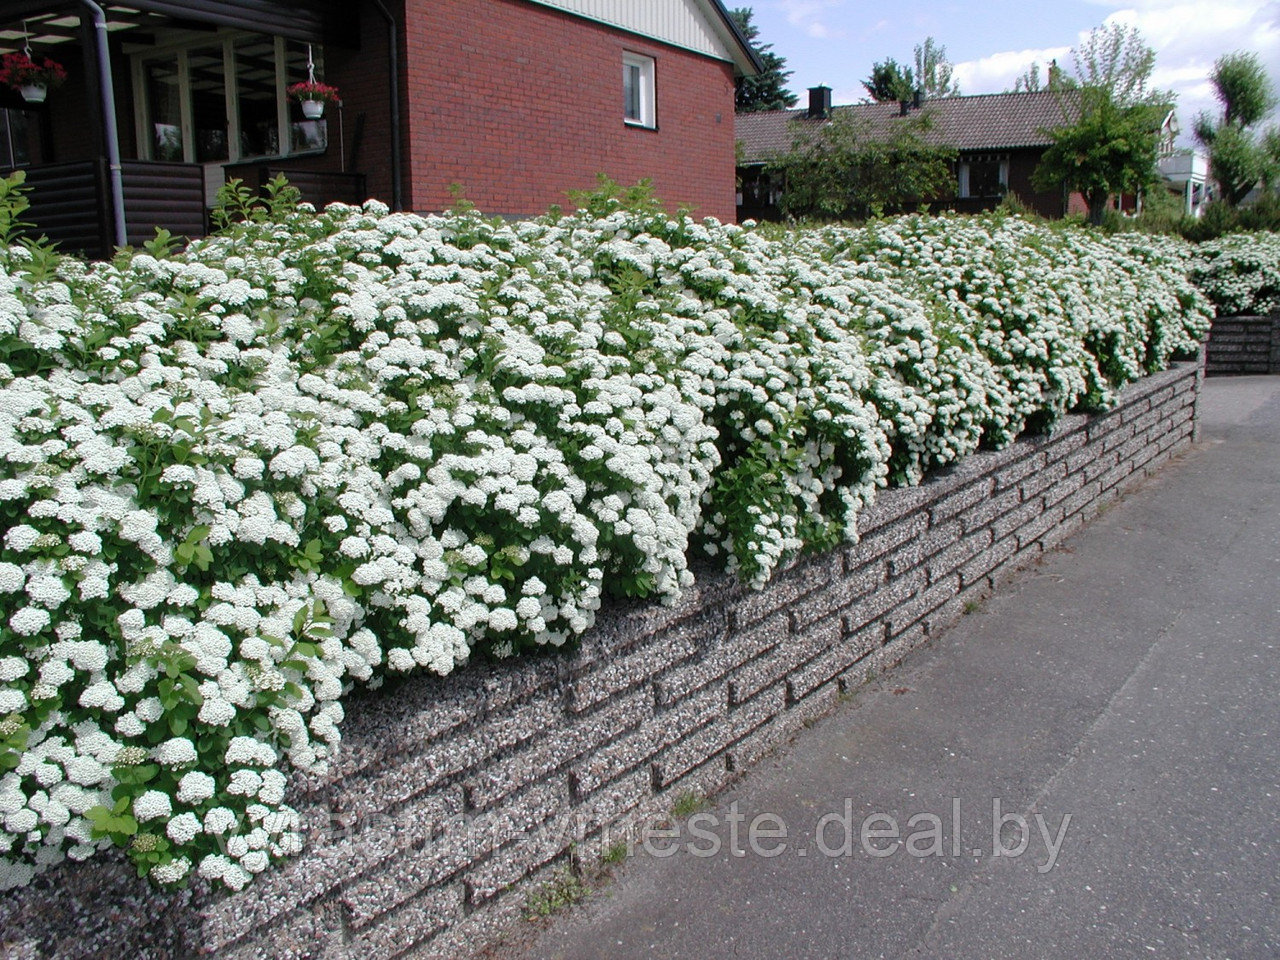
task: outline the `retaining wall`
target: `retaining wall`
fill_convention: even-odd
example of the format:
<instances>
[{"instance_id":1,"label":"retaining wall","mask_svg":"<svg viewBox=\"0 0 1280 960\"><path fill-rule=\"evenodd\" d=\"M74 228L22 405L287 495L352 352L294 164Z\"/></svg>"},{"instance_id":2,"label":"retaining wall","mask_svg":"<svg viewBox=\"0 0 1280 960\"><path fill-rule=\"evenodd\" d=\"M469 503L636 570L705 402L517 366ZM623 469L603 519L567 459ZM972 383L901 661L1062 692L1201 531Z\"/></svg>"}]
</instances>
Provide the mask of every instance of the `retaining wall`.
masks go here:
<instances>
[{"instance_id":1,"label":"retaining wall","mask_svg":"<svg viewBox=\"0 0 1280 960\"><path fill-rule=\"evenodd\" d=\"M1049 437L1023 440L1005 451L975 455L917 488L888 491L861 517L861 543L807 559L782 574L763 593L742 589L722 576L705 576L680 606L633 605L608 609L575 653L470 668L450 678L419 677L349 699L342 754L328 780L293 784L310 833L304 854L232 896L197 889L164 896L151 892L120 862L65 865L20 892L0 896L0 955L22 957L189 957L203 952L226 958L465 957L521 912L528 894L567 861L574 838L586 839L576 849L600 851L599 835L663 815L682 794L713 792L866 680L939 631L1006 577L1079 528L1122 489L1148 475L1194 439L1202 365L1189 362L1127 388L1115 410L1098 417L1071 416Z\"/></svg>"},{"instance_id":2,"label":"retaining wall","mask_svg":"<svg viewBox=\"0 0 1280 960\"><path fill-rule=\"evenodd\" d=\"M1264 316L1228 316L1216 318L1213 322L1207 348L1206 371L1208 375L1280 374L1280 313Z\"/></svg>"}]
</instances>

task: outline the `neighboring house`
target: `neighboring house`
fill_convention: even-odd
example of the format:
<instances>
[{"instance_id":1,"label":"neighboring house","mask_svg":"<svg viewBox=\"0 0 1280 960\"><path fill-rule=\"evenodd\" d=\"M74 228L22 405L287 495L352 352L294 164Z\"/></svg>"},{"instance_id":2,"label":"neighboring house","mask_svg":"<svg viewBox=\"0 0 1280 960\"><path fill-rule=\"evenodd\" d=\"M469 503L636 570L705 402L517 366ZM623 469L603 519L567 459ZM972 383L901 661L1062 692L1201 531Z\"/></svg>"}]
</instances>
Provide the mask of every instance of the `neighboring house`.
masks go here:
<instances>
[{"instance_id":1,"label":"neighboring house","mask_svg":"<svg viewBox=\"0 0 1280 960\"><path fill-rule=\"evenodd\" d=\"M894 124L923 111L932 123L924 139L931 144L952 147L958 151L953 193L932 199L930 208L974 212L995 208L1006 193L1014 193L1025 204L1045 217L1057 217L1086 210L1081 196L1060 190L1041 191L1032 186L1031 177L1050 141L1044 131L1063 124L1063 108L1056 93L1048 91L936 98L910 103L872 103L832 107L828 87L811 88L808 109L746 113L737 116L739 196L739 218L776 219L782 185L774 182L766 168L769 162L789 152L797 138L828 122L833 113L848 113L864 124L869 136L891 132Z\"/></svg>"},{"instance_id":2,"label":"neighboring house","mask_svg":"<svg viewBox=\"0 0 1280 960\"><path fill-rule=\"evenodd\" d=\"M20 50L27 41L37 57L50 56L68 68L70 80L39 105L26 104L15 90L0 90L0 172L23 166L33 187L31 220L67 249L107 251L122 230L135 245L161 225L186 236L202 232L209 200L231 175L255 185L282 171L315 203L378 197L403 210L439 211L461 195L489 214L526 217L567 202L568 191L591 189L599 172L627 184L649 177L662 200L727 220L734 218L734 78L758 72L760 64L719 0L356 0L121 0L105 5L105 30L94 29L96 5L85 0L6 0L0 13L0 54ZM342 102L318 120L305 118L285 87L307 77L309 56L317 79L339 88ZM112 125L121 162L113 164ZM107 80L114 95L100 95Z\"/></svg>"},{"instance_id":3,"label":"neighboring house","mask_svg":"<svg viewBox=\"0 0 1280 960\"><path fill-rule=\"evenodd\" d=\"M1178 194L1182 200L1184 213L1189 216L1200 217L1211 196L1209 185L1209 164L1207 155L1189 148L1177 148L1177 141L1180 131L1175 112L1171 110L1166 117L1162 128L1160 149L1157 167L1168 189Z\"/></svg>"}]
</instances>

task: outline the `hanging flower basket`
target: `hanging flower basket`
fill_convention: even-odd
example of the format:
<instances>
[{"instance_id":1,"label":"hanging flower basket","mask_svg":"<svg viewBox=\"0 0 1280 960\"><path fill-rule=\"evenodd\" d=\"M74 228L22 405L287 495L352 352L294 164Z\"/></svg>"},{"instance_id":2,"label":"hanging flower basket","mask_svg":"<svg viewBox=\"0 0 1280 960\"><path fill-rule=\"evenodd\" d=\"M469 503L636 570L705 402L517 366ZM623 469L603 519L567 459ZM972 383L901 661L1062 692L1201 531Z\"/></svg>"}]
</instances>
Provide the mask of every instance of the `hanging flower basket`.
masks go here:
<instances>
[{"instance_id":1,"label":"hanging flower basket","mask_svg":"<svg viewBox=\"0 0 1280 960\"><path fill-rule=\"evenodd\" d=\"M337 88L312 80L307 80L292 85L287 88L288 95L300 103L304 116L310 119L317 119L323 116L325 106L329 103L339 103L339 92Z\"/></svg>"},{"instance_id":2,"label":"hanging flower basket","mask_svg":"<svg viewBox=\"0 0 1280 960\"><path fill-rule=\"evenodd\" d=\"M44 101L48 90L62 84L68 76L62 65L49 58L32 59L27 53L7 53L0 61L0 83L19 91L26 102L39 103Z\"/></svg>"}]
</instances>

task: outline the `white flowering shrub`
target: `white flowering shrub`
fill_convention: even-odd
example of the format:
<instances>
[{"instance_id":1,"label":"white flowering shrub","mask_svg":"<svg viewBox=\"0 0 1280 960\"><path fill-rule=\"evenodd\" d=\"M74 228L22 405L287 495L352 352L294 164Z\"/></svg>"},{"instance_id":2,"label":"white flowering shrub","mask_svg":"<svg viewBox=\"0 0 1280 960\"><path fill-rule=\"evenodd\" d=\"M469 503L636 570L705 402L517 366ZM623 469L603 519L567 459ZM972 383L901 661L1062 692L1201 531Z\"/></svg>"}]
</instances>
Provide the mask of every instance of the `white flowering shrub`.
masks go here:
<instances>
[{"instance_id":1,"label":"white flowering shrub","mask_svg":"<svg viewBox=\"0 0 1280 960\"><path fill-rule=\"evenodd\" d=\"M1221 315L1263 315L1280 311L1280 232L1252 232L1228 235L1196 246L1191 261L1193 279Z\"/></svg>"},{"instance_id":2,"label":"white flowering shrub","mask_svg":"<svg viewBox=\"0 0 1280 960\"><path fill-rule=\"evenodd\" d=\"M375 203L240 225L171 257L161 248L91 265L17 245L0 253L0 886L22 885L45 866L117 844L153 882L175 885L195 874L235 890L302 844L297 813L286 802L286 772L323 773L338 744L344 690L413 670L448 673L478 649L500 655L569 640L589 628L605 593L673 599L692 581L687 558L700 552L757 585L796 553L855 538L857 514L887 482L917 482L926 470L1079 408L1106 406L1117 387L1198 344L1209 315L1177 256L1130 237L1108 241L1006 219L916 218L768 237L752 229L625 210L599 197L576 215L505 225L470 215L428 218L391 214Z\"/></svg>"}]
</instances>

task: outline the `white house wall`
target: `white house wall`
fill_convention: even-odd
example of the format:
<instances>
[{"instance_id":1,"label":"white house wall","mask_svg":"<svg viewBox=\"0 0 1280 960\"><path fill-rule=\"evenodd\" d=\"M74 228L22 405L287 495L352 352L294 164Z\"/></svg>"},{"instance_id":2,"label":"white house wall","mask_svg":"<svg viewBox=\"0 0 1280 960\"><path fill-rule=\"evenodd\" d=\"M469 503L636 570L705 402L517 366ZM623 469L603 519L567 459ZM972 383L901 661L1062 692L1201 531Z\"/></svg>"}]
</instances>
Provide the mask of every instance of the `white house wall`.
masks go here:
<instances>
[{"instance_id":1,"label":"white house wall","mask_svg":"<svg viewBox=\"0 0 1280 960\"><path fill-rule=\"evenodd\" d=\"M707 3L696 0L532 0L542 5L555 8L729 62L739 62L743 56L727 38L727 30Z\"/></svg>"}]
</instances>

